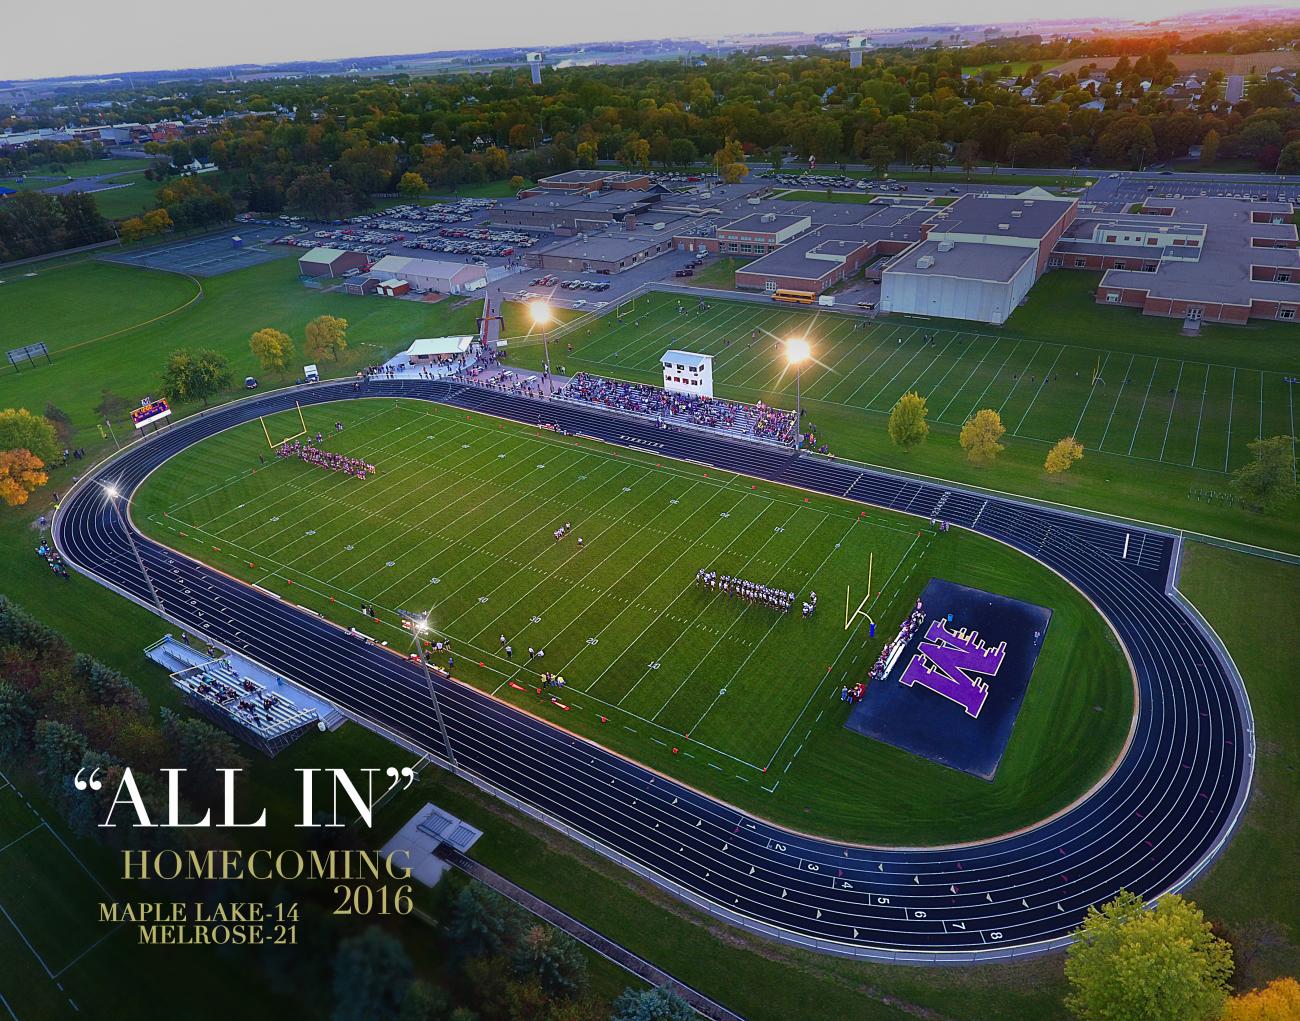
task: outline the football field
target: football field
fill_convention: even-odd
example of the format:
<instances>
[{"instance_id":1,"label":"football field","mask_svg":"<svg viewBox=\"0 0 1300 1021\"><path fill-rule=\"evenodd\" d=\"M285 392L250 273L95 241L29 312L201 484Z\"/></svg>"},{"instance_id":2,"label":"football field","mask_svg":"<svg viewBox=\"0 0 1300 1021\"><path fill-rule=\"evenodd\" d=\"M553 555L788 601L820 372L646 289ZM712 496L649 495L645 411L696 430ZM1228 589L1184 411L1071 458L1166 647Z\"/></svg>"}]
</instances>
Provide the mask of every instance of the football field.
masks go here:
<instances>
[{"instance_id":1,"label":"football field","mask_svg":"<svg viewBox=\"0 0 1300 1021\"><path fill-rule=\"evenodd\" d=\"M1262 436L1295 435L1294 387L1283 373L1231 365L1231 349L1202 349L1209 358L1179 358L1107 350L1103 336L1093 348L934 326L915 320L872 322L855 317L751 302L707 301L701 310L697 297L652 293L551 343L554 360L571 372L581 369L614 377L656 379L663 350L676 348L714 355L714 381L721 395L752 401L761 397L782 407L794 407L795 378L780 356L779 342L790 335L809 339L815 362L803 370L802 391L805 406L834 405L885 417L901 395L914 389L927 399L931 421L959 428L977 409L998 409L1010 441L1017 438L1048 443L1072 434L1087 448L1128 458L1226 474L1249 458L1248 443Z\"/></svg>"},{"instance_id":2,"label":"football field","mask_svg":"<svg viewBox=\"0 0 1300 1021\"><path fill-rule=\"evenodd\" d=\"M535 698L544 671L564 677L565 687L545 690L588 722L602 716L631 743L690 744L761 775L785 748L793 726L843 657L858 663L868 626L860 615L846 631L846 591L852 586L855 607L875 589L864 608L885 626L896 624L923 579L912 576L933 534L906 521L722 473L634 453L414 402L370 401L307 411L310 433L324 432L326 449L364 457L379 470L367 480L272 455L259 424L229 431L161 470L144 493L148 520L167 529L166 541L194 543L221 566L403 650L408 640L396 611L428 611L437 638L451 641L452 674L509 697ZM788 613L703 588L695 579L702 569L795 593ZM282 415L267 424L276 440L300 426L295 415ZM817 609L804 619L800 604L816 591ZM333 428L339 414L352 416L340 433ZM433 660L447 667L446 651Z\"/></svg>"}]
</instances>

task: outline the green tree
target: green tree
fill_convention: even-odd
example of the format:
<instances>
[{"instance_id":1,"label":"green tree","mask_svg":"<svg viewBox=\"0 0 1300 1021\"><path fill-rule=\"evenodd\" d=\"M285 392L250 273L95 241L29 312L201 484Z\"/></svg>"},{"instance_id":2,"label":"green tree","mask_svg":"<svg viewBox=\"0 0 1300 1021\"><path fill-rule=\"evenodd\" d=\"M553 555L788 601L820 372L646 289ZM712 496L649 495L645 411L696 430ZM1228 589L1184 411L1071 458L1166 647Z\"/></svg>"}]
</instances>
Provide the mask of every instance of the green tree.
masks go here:
<instances>
[{"instance_id":1,"label":"green tree","mask_svg":"<svg viewBox=\"0 0 1300 1021\"><path fill-rule=\"evenodd\" d=\"M178 349L169 355L161 381L161 392L171 401L200 400L205 408L211 398L232 384L233 377L228 361L223 355L211 350L190 351L186 349Z\"/></svg>"},{"instance_id":2,"label":"green tree","mask_svg":"<svg viewBox=\"0 0 1300 1021\"><path fill-rule=\"evenodd\" d=\"M428 189L424 178L416 172L408 171L401 176L398 187L398 191L405 196L412 197L424 194Z\"/></svg>"},{"instance_id":3,"label":"green tree","mask_svg":"<svg viewBox=\"0 0 1300 1021\"><path fill-rule=\"evenodd\" d=\"M1300 174L1300 140L1290 142L1283 147L1280 153L1276 170L1277 174L1292 175Z\"/></svg>"},{"instance_id":4,"label":"green tree","mask_svg":"<svg viewBox=\"0 0 1300 1021\"><path fill-rule=\"evenodd\" d=\"M216 770L220 768L242 768L246 763L231 735L199 718L181 715L163 707L160 718L161 731L171 752L175 755L177 765L187 770L187 790L195 792L211 803L219 799L223 780Z\"/></svg>"},{"instance_id":5,"label":"green tree","mask_svg":"<svg viewBox=\"0 0 1300 1021\"><path fill-rule=\"evenodd\" d=\"M514 944L527 922L522 910L499 894L482 884L472 883L461 890L454 903L448 929L448 940L457 954L472 958L496 955Z\"/></svg>"},{"instance_id":6,"label":"green tree","mask_svg":"<svg viewBox=\"0 0 1300 1021\"><path fill-rule=\"evenodd\" d=\"M25 408L0 410L0 450L14 450L25 449L45 463L51 463L59 458L61 449L54 425L42 416L35 415Z\"/></svg>"},{"instance_id":7,"label":"green tree","mask_svg":"<svg viewBox=\"0 0 1300 1021\"><path fill-rule=\"evenodd\" d=\"M1053 475L1062 473L1070 469L1074 463L1083 457L1083 446L1072 436L1067 436L1058 441L1049 451L1045 458L1044 467L1046 472Z\"/></svg>"},{"instance_id":8,"label":"green tree","mask_svg":"<svg viewBox=\"0 0 1300 1021\"><path fill-rule=\"evenodd\" d=\"M927 419L928 411L926 399L913 390L899 398L892 410L888 422L888 432L895 445L907 452L926 440L929 430Z\"/></svg>"},{"instance_id":9,"label":"green tree","mask_svg":"<svg viewBox=\"0 0 1300 1021\"><path fill-rule=\"evenodd\" d=\"M1202 140L1201 146L1200 163L1208 165L1215 163L1218 157L1221 141L1219 133L1211 129Z\"/></svg>"},{"instance_id":10,"label":"green tree","mask_svg":"<svg viewBox=\"0 0 1300 1021\"><path fill-rule=\"evenodd\" d=\"M348 347L347 338L348 320L330 315L323 315L315 318L307 324L304 350L307 357L315 361L337 361Z\"/></svg>"},{"instance_id":11,"label":"green tree","mask_svg":"<svg viewBox=\"0 0 1300 1021\"><path fill-rule=\"evenodd\" d=\"M771 169L775 172L779 172L783 166L784 160L784 146L777 144L769 147L766 152L767 159L771 166Z\"/></svg>"},{"instance_id":12,"label":"green tree","mask_svg":"<svg viewBox=\"0 0 1300 1021\"><path fill-rule=\"evenodd\" d=\"M698 150L694 143L688 138L677 137L671 140L669 144L669 156L673 165L680 168L685 168L696 162L698 158Z\"/></svg>"},{"instance_id":13,"label":"green tree","mask_svg":"<svg viewBox=\"0 0 1300 1021\"><path fill-rule=\"evenodd\" d=\"M587 982L586 961L578 944L566 933L546 925L534 924L523 933L517 944L514 957L516 975L527 978L535 978L548 995L554 997L573 997L583 990Z\"/></svg>"},{"instance_id":14,"label":"green tree","mask_svg":"<svg viewBox=\"0 0 1300 1021\"><path fill-rule=\"evenodd\" d=\"M28 692L5 680L0 680L0 761L15 761L26 754L30 746L36 715Z\"/></svg>"},{"instance_id":15,"label":"green tree","mask_svg":"<svg viewBox=\"0 0 1300 1021\"><path fill-rule=\"evenodd\" d=\"M614 1001L611 1021L695 1021L696 1015L693 1009L673 991L665 986L644 990L627 989Z\"/></svg>"},{"instance_id":16,"label":"green tree","mask_svg":"<svg viewBox=\"0 0 1300 1021\"><path fill-rule=\"evenodd\" d=\"M450 1005L447 993L442 989L417 978L409 986L402 1001L398 1016L398 1021L443 1021L447 1016Z\"/></svg>"},{"instance_id":17,"label":"green tree","mask_svg":"<svg viewBox=\"0 0 1300 1021\"><path fill-rule=\"evenodd\" d=\"M284 374L294 355L294 345L292 339L281 331L268 327L254 332L250 338L250 349L264 371Z\"/></svg>"},{"instance_id":18,"label":"green tree","mask_svg":"<svg viewBox=\"0 0 1300 1021\"><path fill-rule=\"evenodd\" d=\"M579 143L576 150L576 155L578 166L585 169L590 169L595 167L598 156L598 149L596 143L591 141L585 141Z\"/></svg>"},{"instance_id":19,"label":"green tree","mask_svg":"<svg viewBox=\"0 0 1300 1021\"><path fill-rule=\"evenodd\" d=\"M1083 1021L1212 1021L1219 1018L1226 999L1232 966L1231 946L1214 935L1197 906L1174 894L1161 897L1155 909L1146 910L1141 896L1125 891L1099 909L1091 907L1075 935L1077 941L1068 949L1065 970L1071 988L1066 1005Z\"/></svg>"},{"instance_id":20,"label":"green tree","mask_svg":"<svg viewBox=\"0 0 1300 1021\"><path fill-rule=\"evenodd\" d=\"M888 175L889 167L895 156L893 148L886 144L876 144L871 147L868 156L868 160L876 176L883 177Z\"/></svg>"},{"instance_id":21,"label":"green tree","mask_svg":"<svg viewBox=\"0 0 1300 1021\"><path fill-rule=\"evenodd\" d=\"M1286 505L1295 497L1296 489L1294 474L1294 438L1289 436L1275 436L1250 442L1248 446L1253 458L1234 472L1231 484L1236 497L1248 508L1259 511L1270 511Z\"/></svg>"},{"instance_id":22,"label":"green tree","mask_svg":"<svg viewBox=\"0 0 1300 1021\"><path fill-rule=\"evenodd\" d=\"M942 143L935 141L927 141L918 146L913 156L914 164L926 168L931 176L936 168L947 166L948 154Z\"/></svg>"},{"instance_id":23,"label":"green tree","mask_svg":"<svg viewBox=\"0 0 1300 1021\"><path fill-rule=\"evenodd\" d=\"M1005 431L999 413L992 409L982 409L965 422L961 430L959 441L969 460L978 464L990 464L1005 447L999 442Z\"/></svg>"},{"instance_id":24,"label":"green tree","mask_svg":"<svg viewBox=\"0 0 1300 1021\"><path fill-rule=\"evenodd\" d=\"M382 929L371 927L360 934L341 941L335 956L333 985L336 1004L331 1016L334 1021L397 1021L413 975L412 963L400 941Z\"/></svg>"},{"instance_id":25,"label":"green tree","mask_svg":"<svg viewBox=\"0 0 1300 1021\"><path fill-rule=\"evenodd\" d=\"M980 149L978 141L971 139L966 139L958 144L956 151L956 158L968 180L978 163Z\"/></svg>"}]
</instances>

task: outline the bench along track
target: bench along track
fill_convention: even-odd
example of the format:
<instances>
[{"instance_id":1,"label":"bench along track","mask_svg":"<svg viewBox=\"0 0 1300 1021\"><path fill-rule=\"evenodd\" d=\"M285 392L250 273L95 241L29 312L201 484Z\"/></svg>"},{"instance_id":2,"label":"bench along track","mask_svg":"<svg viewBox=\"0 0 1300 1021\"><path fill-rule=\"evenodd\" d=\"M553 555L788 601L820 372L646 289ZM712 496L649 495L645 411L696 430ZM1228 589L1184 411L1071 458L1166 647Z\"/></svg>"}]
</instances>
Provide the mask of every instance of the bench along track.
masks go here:
<instances>
[{"instance_id":1,"label":"bench along track","mask_svg":"<svg viewBox=\"0 0 1300 1021\"><path fill-rule=\"evenodd\" d=\"M1037 827L979 843L952 848L874 849L796 834L700 793L455 681L438 677L440 701L463 776L715 916L757 933L822 952L917 964L1009 958L1060 947L1087 910L1126 888L1150 897L1186 886L1223 850L1244 808L1253 768L1255 732L1241 678L1211 629L1174 589L1180 542L1170 535L811 457L693 430L660 431L649 422L442 381L378 380L324 384L259 395L181 421L97 465L66 495L54 521L53 542L74 569L150 608L149 590L101 484L114 484L128 497L157 465L208 436L293 406L363 398L416 398L532 424L544 419L574 433L926 518L941 504L944 519L1010 545L1063 575L1089 598L1114 627L1133 665L1137 687L1136 725L1120 762L1089 796ZM440 745L419 667L266 593L136 534L136 540L169 620L298 681L371 726L437 757Z\"/></svg>"}]
</instances>

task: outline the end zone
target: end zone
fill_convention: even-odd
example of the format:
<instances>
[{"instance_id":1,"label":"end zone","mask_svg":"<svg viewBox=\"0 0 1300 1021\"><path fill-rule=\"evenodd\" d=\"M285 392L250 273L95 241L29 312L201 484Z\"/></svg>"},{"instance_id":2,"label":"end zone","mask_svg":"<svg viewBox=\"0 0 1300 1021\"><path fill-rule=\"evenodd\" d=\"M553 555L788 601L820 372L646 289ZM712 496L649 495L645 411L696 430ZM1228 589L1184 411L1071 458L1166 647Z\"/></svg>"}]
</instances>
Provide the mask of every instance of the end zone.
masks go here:
<instances>
[{"instance_id":1,"label":"end zone","mask_svg":"<svg viewBox=\"0 0 1300 1021\"><path fill-rule=\"evenodd\" d=\"M925 588L917 606L888 651L884 675L868 682L863 699L851 712L845 726L854 731L954 769L992 781L1008 742L1052 615L1052 610L932 577Z\"/></svg>"}]
</instances>

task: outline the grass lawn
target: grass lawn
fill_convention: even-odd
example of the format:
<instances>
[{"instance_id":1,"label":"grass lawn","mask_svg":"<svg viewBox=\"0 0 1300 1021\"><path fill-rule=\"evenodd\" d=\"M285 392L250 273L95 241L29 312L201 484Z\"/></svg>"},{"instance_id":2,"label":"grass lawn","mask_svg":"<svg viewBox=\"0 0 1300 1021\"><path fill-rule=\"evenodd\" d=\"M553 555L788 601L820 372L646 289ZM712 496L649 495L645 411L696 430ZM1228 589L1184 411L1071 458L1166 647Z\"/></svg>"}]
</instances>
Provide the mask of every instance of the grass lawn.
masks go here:
<instances>
[{"instance_id":1,"label":"grass lawn","mask_svg":"<svg viewBox=\"0 0 1300 1021\"><path fill-rule=\"evenodd\" d=\"M322 313L340 316L349 321L349 351L339 365L321 365L326 375L346 374L363 364L382 360L417 337L472 333L482 306L476 302L454 311L448 302L429 304L320 292L300 286L294 260L278 260L204 280L201 299L173 315L148 324L147 320L176 307L196 291L192 280L174 274L96 262L77 262L55 270L25 268L36 276L6 274L0 290L0 318L16 345L55 337L53 364L41 364L17 374L10 370L0 375L0 407L24 406L40 412L51 401L70 414L77 431L76 444L93 447L102 442L94 409L104 387L133 403L154 392L166 357L174 348L212 348L228 356L237 385L250 373L272 386L278 381L262 372L248 347L250 333L268 325L287 331L301 346L307 321Z\"/></svg>"},{"instance_id":2,"label":"grass lawn","mask_svg":"<svg viewBox=\"0 0 1300 1021\"><path fill-rule=\"evenodd\" d=\"M156 472L133 506L137 521L164 542L339 620L400 643L397 607L432 606L438 632L454 641L456 676L760 814L805 828L882 844L974 839L1022 826L1073 800L1105 770L1122 744L1131 717L1132 679L1110 632L1079 594L1050 572L1000 545L966 533L936 534L910 520L765 484L607 448L419 403L379 401L313 409L307 428L331 433L340 416L350 425L328 443L380 467L366 483L290 460L258 469L258 452L267 450L260 425L229 431L182 455ZM846 731L839 688L860 679L932 575L1050 605L1057 614L996 781L988 784ZM701 568L798 592L818 591L826 603L809 619L722 596L694 584ZM839 594L848 584L864 589L869 554L882 591L867 607L883 630L870 641L861 621L846 635ZM543 667L566 678L563 712L535 693ZM270 427L285 436L299 427L280 415ZM557 543L552 533L568 520L576 533ZM545 663L528 661L529 646L545 649ZM499 633L515 646L512 660L499 649ZM361 605L373 606L380 625L361 617ZM428 516L431 500L443 500L438 522Z\"/></svg>"},{"instance_id":3,"label":"grass lawn","mask_svg":"<svg viewBox=\"0 0 1300 1021\"><path fill-rule=\"evenodd\" d=\"M869 203L881 197L876 193L827 190L797 190L785 192L775 196L784 201L845 203Z\"/></svg>"},{"instance_id":4,"label":"grass lawn","mask_svg":"<svg viewBox=\"0 0 1300 1021\"><path fill-rule=\"evenodd\" d=\"M453 191L448 191L444 189L435 189L430 193L440 201L453 200L460 198L513 198L518 190L511 186L508 179L463 185L459 186ZM521 187L528 187L535 183L526 179Z\"/></svg>"},{"instance_id":5,"label":"grass lawn","mask_svg":"<svg viewBox=\"0 0 1300 1021\"><path fill-rule=\"evenodd\" d=\"M1041 61L1017 61L1001 63L990 63L962 68L962 74L977 75L987 70L991 70L1002 76L1018 78L1028 73L1029 69L1037 64L1045 71L1049 70L1061 63L1061 61L1045 60ZM1011 68L1007 74L1003 75L1003 68Z\"/></svg>"},{"instance_id":6,"label":"grass lawn","mask_svg":"<svg viewBox=\"0 0 1300 1021\"><path fill-rule=\"evenodd\" d=\"M677 315L675 297L657 294L642 297L618 319L606 317L565 337L574 347L565 364L603 375L657 382L661 352L671 345L714 355L715 386L723 396L792 408L796 381L775 354L778 339L796 332L810 338L817 363L803 370L802 399L820 439L837 455L1288 549L1300 549L1300 523L1285 514L1262 518L1236 510L1210 495L1227 493L1230 472L1247 459L1250 439L1293 432L1291 393L1283 378L1294 365L1292 324L1208 327L1200 341L1180 337L1178 322L1096 305L1091 296L1097 275L1063 271L1046 275L1004 329L915 317L887 317L869 324L852 317L751 303L711 302L708 311ZM955 440L962 424L976 409L997 408L1006 427L1006 451L992 469L968 465ZM927 397L932 435L923 447L903 455L887 439L886 416L900 395L913 388ZM1040 469L1048 447L1063 435L1075 435L1089 452L1067 479L1048 479ZM535 365L540 357L532 346L522 346L510 354L523 365Z\"/></svg>"},{"instance_id":7,"label":"grass lawn","mask_svg":"<svg viewBox=\"0 0 1300 1021\"><path fill-rule=\"evenodd\" d=\"M142 171L153 164L153 159L146 160L122 157L108 158L75 163L40 166L24 172L27 178L53 178L45 184L59 183L70 177L78 179L130 171Z\"/></svg>"},{"instance_id":8,"label":"grass lawn","mask_svg":"<svg viewBox=\"0 0 1300 1021\"><path fill-rule=\"evenodd\" d=\"M755 259L751 257L735 256L709 256L704 261L704 265L696 269L693 276L688 278L674 279L673 282L693 286L718 289L735 289L735 272Z\"/></svg>"},{"instance_id":9,"label":"grass lawn","mask_svg":"<svg viewBox=\"0 0 1300 1021\"><path fill-rule=\"evenodd\" d=\"M147 180L141 171L123 175L114 179L114 184L124 184L128 186L92 193L102 214L109 219L118 220L127 219L157 207L157 193L168 182L161 180Z\"/></svg>"},{"instance_id":10,"label":"grass lawn","mask_svg":"<svg viewBox=\"0 0 1300 1021\"><path fill-rule=\"evenodd\" d=\"M1275 927L1279 935L1251 964L1243 984L1262 984L1279 975L1296 975L1300 970L1300 872L1294 867L1300 834L1300 701L1296 700L1293 670L1279 667L1276 627L1279 622L1294 631L1300 598L1300 567L1250 556L1194 542L1187 547L1179 589L1199 607L1230 650L1247 685L1256 726L1258 750L1254 786L1243 824L1225 855L1191 892L1211 918L1226 922L1230 930L1258 942L1265 926Z\"/></svg>"}]
</instances>

